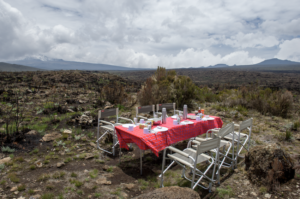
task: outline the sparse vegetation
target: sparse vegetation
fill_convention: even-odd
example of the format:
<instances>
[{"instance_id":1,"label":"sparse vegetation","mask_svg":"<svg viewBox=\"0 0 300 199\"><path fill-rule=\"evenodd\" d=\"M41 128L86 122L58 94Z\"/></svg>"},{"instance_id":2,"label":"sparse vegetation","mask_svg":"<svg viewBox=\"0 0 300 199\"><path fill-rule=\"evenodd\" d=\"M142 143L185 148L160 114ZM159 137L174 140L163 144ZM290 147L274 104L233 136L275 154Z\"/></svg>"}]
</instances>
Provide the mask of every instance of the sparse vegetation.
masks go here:
<instances>
[{"instance_id":1,"label":"sparse vegetation","mask_svg":"<svg viewBox=\"0 0 300 199\"><path fill-rule=\"evenodd\" d=\"M263 86L258 83L235 84L235 82L217 84L213 82L209 84L203 84L209 79L201 74L196 80L193 73L187 77L180 70L172 71L159 67L155 74L149 78L141 89L141 82L133 81L102 72L60 71L29 73L0 73L0 143L2 155L0 159L10 157L10 161L0 165L0 172L2 176L0 183L2 192L8 196L14 193L9 190L16 186L20 194L26 198L30 195L40 194L42 198L57 198L70 197L85 198L89 197L102 198L111 197L111 193L120 198L125 197L125 191L131 197L160 187L157 171L161 170L161 160L156 158L152 153L146 153L143 159L145 165L155 173L148 173L131 182L136 189L131 192L116 181L110 179L121 176L125 181L132 180L131 172L139 170L139 159L134 152L121 149L115 159L100 153L95 149L97 118L98 110L110 107L118 107L121 115L128 115L131 119L135 116L134 106L169 102L176 102L177 109L182 109L183 104L188 104L189 110L200 106L210 115L216 115L222 118L225 125L232 121L237 123L253 116L254 122L251 136L250 147L275 143L290 153L296 155L300 149L298 140L299 132L299 121L300 95L286 85L287 91L280 88L268 88L268 82ZM241 195L240 190L234 190L237 183L242 187L246 187L243 182L246 171L240 169L236 172L232 172L233 177L229 176L221 182L221 186L216 189L214 198L228 198ZM164 187L171 186L190 187L190 182L182 179L179 171L172 167L165 175ZM57 131L61 136L49 142L39 141L44 134L49 134ZM268 192L264 186L254 188L252 184L248 186L263 197ZM103 176L112 181L112 186L106 185L100 185L95 182ZM110 140L100 143L101 147L111 146ZM201 197L206 197L207 192L202 192L201 188L196 188L197 192L202 193ZM65 162L65 166L56 169L57 162ZM3 115L9 113L12 120L7 122ZM111 187L110 191L102 192L101 186ZM20 93L18 100L19 106L14 101L16 92ZM19 108L19 120L15 121L17 105ZM282 187L288 187L292 190L296 189L291 183ZM71 134L62 133L65 129L72 130ZM93 158L85 160L87 154L93 154ZM295 175L296 181L300 176L298 169ZM43 191L54 192L41 194L39 188ZM286 197L277 194L271 193L279 198ZM38 165L36 161L41 161L43 166ZM243 149L242 156L247 152ZM26 134L33 129L32 134ZM90 191L85 191L88 185ZM47 172L41 176L40 172ZM65 188L58 187L63 184ZM9 140L6 139L9 132ZM86 120L82 119L83 114ZM113 120L116 118L107 118Z\"/></svg>"}]
</instances>

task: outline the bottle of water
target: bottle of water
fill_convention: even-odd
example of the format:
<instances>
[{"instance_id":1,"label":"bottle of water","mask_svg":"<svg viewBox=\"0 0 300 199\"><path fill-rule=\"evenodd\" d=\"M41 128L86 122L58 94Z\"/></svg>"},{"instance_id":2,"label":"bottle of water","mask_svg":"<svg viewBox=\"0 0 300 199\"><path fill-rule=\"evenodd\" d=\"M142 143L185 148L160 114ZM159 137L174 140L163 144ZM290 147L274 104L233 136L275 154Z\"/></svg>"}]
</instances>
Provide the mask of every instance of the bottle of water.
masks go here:
<instances>
[{"instance_id":1,"label":"bottle of water","mask_svg":"<svg viewBox=\"0 0 300 199\"><path fill-rule=\"evenodd\" d=\"M166 114L167 116L166 112L166 108L163 108L162 111L162 124L166 124Z\"/></svg>"},{"instance_id":2,"label":"bottle of water","mask_svg":"<svg viewBox=\"0 0 300 199\"><path fill-rule=\"evenodd\" d=\"M183 119L186 120L187 118L187 113L188 109L187 111L187 105L184 105L183 110Z\"/></svg>"}]
</instances>

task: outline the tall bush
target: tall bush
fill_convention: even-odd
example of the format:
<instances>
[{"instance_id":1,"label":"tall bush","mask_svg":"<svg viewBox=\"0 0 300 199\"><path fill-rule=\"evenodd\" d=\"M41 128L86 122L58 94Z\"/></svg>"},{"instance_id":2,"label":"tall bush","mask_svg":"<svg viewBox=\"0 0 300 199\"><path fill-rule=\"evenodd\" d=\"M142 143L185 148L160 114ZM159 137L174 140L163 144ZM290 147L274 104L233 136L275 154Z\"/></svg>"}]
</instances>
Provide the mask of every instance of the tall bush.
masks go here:
<instances>
[{"instance_id":1,"label":"tall bush","mask_svg":"<svg viewBox=\"0 0 300 199\"><path fill-rule=\"evenodd\" d=\"M162 103L166 103L175 102L179 108L186 104L190 107L192 106L192 99L195 99L197 96L197 92L198 88L192 81L189 77L185 76L177 76L175 70L166 71L166 69L162 67L158 67L156 72L152 77L148 78L142 88L138 94L138 100L141 105L145 105Z\"/></svg>"}]
</instances>

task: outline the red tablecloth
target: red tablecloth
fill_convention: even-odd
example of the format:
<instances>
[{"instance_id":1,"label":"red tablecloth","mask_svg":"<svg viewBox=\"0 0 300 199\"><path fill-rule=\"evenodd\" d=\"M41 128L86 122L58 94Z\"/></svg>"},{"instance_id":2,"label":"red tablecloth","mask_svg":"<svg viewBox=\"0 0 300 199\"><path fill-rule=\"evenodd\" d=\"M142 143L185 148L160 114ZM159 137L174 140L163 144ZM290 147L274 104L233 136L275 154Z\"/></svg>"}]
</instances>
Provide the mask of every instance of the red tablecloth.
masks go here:
<instances>
[{"instance_id":1,"label":"red tablecloth","mask_svg":"<svg viewBox=\"0 0 300 199\"><path fill-rule=\"evenodd\" d=\"M218 117L210 116L216 119L212 120L204 121L189 120L188 118L187 120L194 122L194 124L182 125L173 125L173 118L167 118L167 124L161 124L160 126L168 128L168 131L160 132L156 134L152 133L148 134L143 134L143 129L139 129L138 126L134 128L134 131L128 131L126 127L120 126L116 126L116 131L121 148L129 149L126 143L133 143L137 144L140 149L144 150L151 149L157 157L159 152L172 144L206 133L207 130L214 128L221 128L223 124L222 120ZM152 129L156 127L153 125Z\"/></svg>"}]
</instances>

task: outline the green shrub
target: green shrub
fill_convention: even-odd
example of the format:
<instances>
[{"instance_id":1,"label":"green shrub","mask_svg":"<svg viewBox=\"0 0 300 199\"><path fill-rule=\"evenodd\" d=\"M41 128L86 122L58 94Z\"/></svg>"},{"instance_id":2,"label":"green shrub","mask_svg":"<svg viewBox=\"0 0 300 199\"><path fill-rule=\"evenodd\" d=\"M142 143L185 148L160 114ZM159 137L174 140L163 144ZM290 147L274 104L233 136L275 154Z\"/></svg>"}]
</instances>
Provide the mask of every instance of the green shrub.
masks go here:
<instances>
[{"instance_id":1,"label":"green shrub","mask_svg":"<svg viewBox=\"0 0 300 199\"><path fill-rule=\"evenodd\" d=\"M41 198L42 199L54 199L55 197L56 196L52 193L46 193L42 195Z\"/></svg>"},{"instance_id":2,"label":"green shrub","mask_svg":"<svg viewBox=\"0 0 300 199\"><path fill-rule=\"evenodd\" d=\"M9 146L5 147L4 146L1 148L2 152L6 152L11 153L15 152L15 149L11 149Z\"/></svg>"},{"instance_id":3,"label":"green shrub","mask_svg":"<svg viewBox=\"0 0 300 199\"><path fill-rule=\"evenodd\" d=\"M224 198L225 196L232 197L234 195L233 192L232 188L229 186L227 186L227 189L223 188L218 188L216 189L219 197Z\"/></svg>"},{"instance_id":4,"label":"green shrub","mask_svg":"<svg viewBox=\"0 0 300 199\"><path fill-rule=\"evenodd\" d=\"M290 130L286 130L285 136L285 140L289 141L290 139L291 141L292 136L292 132Z\"/></svg>"},{"instance_id":5,"label":"green shrub","mask_svg":"<svg viewBox=\"0 0 300 199\"><path fill-rule=\"evenodd\" d=\"M5 165L4 164L0 164L0 171L4 169L5 167Z\"/></svg>"},{"instance_id":6,"label":"green shrub","mask_svg":"<svg viewBox=\"0 0 300 199\"><path fill-rule=\"evenodd\" d=\"M14 173L10 173L9 172L8 177L12 182L17 183L21 180L15 175L17 174Z\"/></svg>"},{"instance_id":7,"label":"green shrub","mask_svg":"<svg viewBox=\"0 0 300 199\"><path fill-rule=\"evenodd\" d=\"M166 69L162 67L158 67L154 75L146 80L145 84L142 88L138 94L138 100L141 105L145 105L163 103L176 102L177 107L181 107L185 104L192 108L192 100L197 98L197 89L198 89L189 77L185 76L176 76L176 71L170 71L166 72Z\"/></svg>"},{"instance_id":8,"label":"green shrub","mask_svg":"<svg viewBox=\"0 0 300 199\"><path fill-rule=\"evenodd\" d=\"M26 187L26 186L22 184L18 186L17 189L19 191L24 191Z\"/></svg>"}]
</instances>

